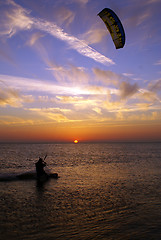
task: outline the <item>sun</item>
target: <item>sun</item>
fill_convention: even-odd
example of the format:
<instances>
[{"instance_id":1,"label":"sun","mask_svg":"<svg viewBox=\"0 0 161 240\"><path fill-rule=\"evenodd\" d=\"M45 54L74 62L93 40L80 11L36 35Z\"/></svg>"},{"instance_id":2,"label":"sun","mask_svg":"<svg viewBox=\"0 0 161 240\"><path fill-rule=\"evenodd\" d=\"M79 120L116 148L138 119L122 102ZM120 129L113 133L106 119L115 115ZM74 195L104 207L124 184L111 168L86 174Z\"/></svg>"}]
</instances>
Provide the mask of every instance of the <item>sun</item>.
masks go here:
<instances>
[{"instance_id":1,"label":"sun","mask_svg":"<svg viewBox=\"0 0 161 240\"><path fill-rule=\"evenodd\" d=\"M75 138L74 143L77 144L78 142L77 138L76 140Z\"/></svg>"}]
</instances>

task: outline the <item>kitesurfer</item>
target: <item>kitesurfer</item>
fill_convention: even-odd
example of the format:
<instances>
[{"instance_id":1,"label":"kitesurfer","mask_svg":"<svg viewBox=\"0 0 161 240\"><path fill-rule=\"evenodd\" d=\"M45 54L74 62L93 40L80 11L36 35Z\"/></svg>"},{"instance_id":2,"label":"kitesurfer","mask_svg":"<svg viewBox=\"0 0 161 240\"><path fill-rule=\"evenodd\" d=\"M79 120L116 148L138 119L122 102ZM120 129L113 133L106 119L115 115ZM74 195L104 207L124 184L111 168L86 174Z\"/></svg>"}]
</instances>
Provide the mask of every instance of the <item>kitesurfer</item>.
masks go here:
<instances>
[{"instance_id":1,"label":"kitesurfer","mask_svg":"<svg viewBox=\"0 0 161 240\"><path fill-rule=\"evenodd\" d=\"M46 163L42 158L38 158L40 159L35 163L36 167L37 178L40 179L41 176L46 175L47 177L47 174L44 169L45 165L46 167Z\"/></svg>"}]
</instances>

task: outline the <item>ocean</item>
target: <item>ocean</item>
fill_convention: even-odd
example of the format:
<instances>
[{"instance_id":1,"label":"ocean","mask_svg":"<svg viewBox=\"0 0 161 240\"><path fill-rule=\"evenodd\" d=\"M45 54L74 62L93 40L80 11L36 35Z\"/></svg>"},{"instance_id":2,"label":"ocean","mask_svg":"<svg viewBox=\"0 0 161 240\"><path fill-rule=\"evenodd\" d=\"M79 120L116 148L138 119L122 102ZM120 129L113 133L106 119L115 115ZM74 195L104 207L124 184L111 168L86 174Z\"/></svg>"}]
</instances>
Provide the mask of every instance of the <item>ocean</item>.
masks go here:
<instances>
[{"instance_id":1,"label":"ocean","mask_svg":"<svg viewBox=\"0 0 161 240\"><path fill-rule=\"evenodd\" d=\"M0 180L0 201L0 240L7 240L108 240L157 240L161 239L161 143L92 143L94 144L82 143L74 144L0 144ZM39 157L43 157L47 154L46 162L47 164L46 171L59 174L59 179L51 179L39 187L35 179L25 180L16 180L15 176L22 173L31 172L35 172L35 163Z\"/></svg>"}]
</instances>

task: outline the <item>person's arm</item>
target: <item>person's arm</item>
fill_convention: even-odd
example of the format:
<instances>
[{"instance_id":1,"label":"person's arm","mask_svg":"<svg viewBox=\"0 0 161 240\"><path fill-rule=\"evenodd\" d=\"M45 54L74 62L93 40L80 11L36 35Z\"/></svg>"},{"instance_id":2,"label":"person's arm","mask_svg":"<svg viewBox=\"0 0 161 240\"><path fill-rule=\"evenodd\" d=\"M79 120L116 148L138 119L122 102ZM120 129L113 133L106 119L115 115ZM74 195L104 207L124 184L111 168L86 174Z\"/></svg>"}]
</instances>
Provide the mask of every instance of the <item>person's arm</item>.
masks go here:
<instances>
[{"instance_id":1,"label":"person's arm","mask_svg":"<svg viewBox=\"0 0 161 240\"><path fill-rule=\"evenodd\" d=\"M46 162L43 161L43 167L45 167L47 165Z\"/></svg>"}]
</instances>

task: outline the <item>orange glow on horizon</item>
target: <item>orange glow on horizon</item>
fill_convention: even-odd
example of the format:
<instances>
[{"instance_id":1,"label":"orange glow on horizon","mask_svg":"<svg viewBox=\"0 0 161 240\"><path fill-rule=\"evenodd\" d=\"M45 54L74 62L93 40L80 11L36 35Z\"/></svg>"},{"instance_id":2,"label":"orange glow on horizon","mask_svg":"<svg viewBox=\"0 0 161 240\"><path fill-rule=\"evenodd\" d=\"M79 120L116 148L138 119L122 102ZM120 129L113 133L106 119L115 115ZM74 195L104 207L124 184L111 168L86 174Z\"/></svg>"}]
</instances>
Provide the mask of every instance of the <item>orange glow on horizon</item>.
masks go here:
<instances>
[{"instance_id":1,"label":"orange glow on horizon","mask_svg":"<svg viewBox=\"0 0 161 240\"><path fill-rule=\"evenodd\" d=\"M81 142L106 141L136 141L140 140L145 141L143 140L156 141L161 141L161 125L160 123L153 125L149 124L143 125L144 124L110 125L106 125L100 126L102 125L96 126L98 125L90 126L85 124L83 125L79 124L75 124L64 124L56 125L52 124L40 125L18 126L8 125L0 125L0 142L26 142L24 141L31 142L65 142L72 143L70 142L77 143ZM79 135L79 140L74 137Z\"/></svg>"}]
</instances>

